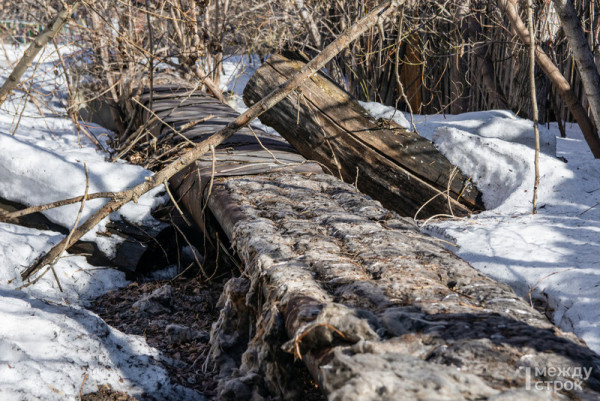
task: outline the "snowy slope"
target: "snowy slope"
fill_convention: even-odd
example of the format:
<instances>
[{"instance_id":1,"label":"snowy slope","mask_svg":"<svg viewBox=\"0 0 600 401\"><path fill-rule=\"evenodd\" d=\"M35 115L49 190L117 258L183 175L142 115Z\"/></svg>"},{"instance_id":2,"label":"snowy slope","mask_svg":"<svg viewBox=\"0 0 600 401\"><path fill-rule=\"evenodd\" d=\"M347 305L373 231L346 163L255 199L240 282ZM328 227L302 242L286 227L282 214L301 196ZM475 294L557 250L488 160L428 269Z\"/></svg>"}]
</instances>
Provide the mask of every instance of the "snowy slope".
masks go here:
<instances>
[{"instance_id":1,"label":"snowy slope","mask_svg":"<svg viewBox=\"0 0 600 401\"><path fill-rule=\"evenodd\" d=\"M124 334L107 326L97 315L83 308L90 300L112 289L127 285L124 274L113 269L90 266L84 257L67 254L53 266L65 292L60 292L52 274L48 273L36 284L18 290L23 284L19 274L42 254L64 237L59 233L32 229L0 222L0 400L77 400L80 394L96 391L99 385L109 384L112 388L135 395L147 393L158 399L203 400L204 396L171 383L166 371L158 364L159 352L147 345L143 338ZM37 94L35 101L24 101L23 92L17 91L0 109L0 197L32 206L84 194L85 182L84 161L89 169L90 192L123 190L144 180L151 173L137 166L108 162L106 153L97 150L90 140L77 132L74 125L64 114L65 91L60 73L55 76L57 54L42 55L39 62L25 77L31 79L34 68L36 73L31 82ZM137 204L128 204L111 218L151 224L159 224L149 214L152 208L166 201L166 197L159 194L165 189L159 188L139 199ZM76 204L47 211L45 215L53 221L70 229L73 224L80 205ZM6 79L14 62L24 49L5 46L0 55L0 81ZM109 255L114 251L115 239L96 234L103 230L104 221L85 238L94 241ZM81 221L101 206L105 200L88 201ZM105 145L109 132L99 127L90 127Z\"/></svg>"}]
</instances>

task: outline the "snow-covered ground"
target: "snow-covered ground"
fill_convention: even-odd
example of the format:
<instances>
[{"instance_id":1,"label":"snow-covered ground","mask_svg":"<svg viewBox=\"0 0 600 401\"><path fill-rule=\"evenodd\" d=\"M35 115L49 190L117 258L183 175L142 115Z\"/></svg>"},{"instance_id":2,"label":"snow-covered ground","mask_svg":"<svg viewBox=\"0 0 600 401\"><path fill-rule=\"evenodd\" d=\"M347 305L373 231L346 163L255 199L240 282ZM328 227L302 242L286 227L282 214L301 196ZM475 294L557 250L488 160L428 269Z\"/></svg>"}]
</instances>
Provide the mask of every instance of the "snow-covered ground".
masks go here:
<instances>
[{"instance_id":1,"label":"snow-covered ground","mask_svg":"<svg viewBox=\"0 0 600 401\"><path fill-rule=\"evenodd\" d=\"M158 399L202 400L203 396L171 383L166 372L158 363L159 353L138 336L126 335L110 327L95 314L84 308L90 300L110 290L127 285L124 274L113 269L89 265L84 257L67 254L53 266L65 292L60 292L52 274L48 273L38 283L18 290L23 284L19 274L45 251L58 242L64 236L56 232L37 230L0 222L0 400L79 400L79 394L96 391L99 385L109 384L113 388L133 395L147 393ZM36 205L82 195L86 187L85 162L89 171L89 193L122 190L144 180L151 173L141 168L123 163L109 163L106 153L97 150L88 138L77 132L73 123L63 115L66 97L57 55L47 53L40 56L37 65L30 69L24 78L31 82L36 99L27 102L19 90L0 107L0 197L28 205ZM165 202L164 187L142 197L137 204L129 204L109 218L159 225L149 214L152 208ZM79 203L43 212L49 219L67 228L72 228L78 213ZM5 80L24 48L3 46L0 56L0 82ZM105 253L112 254L118 239L101 234L107 221L103 221L84 238L96 242ZM88 201L81 217L82 221L100 207L106 200ZM106 148L109 132L99 127L90 127L92 131Z\"/></svg>"},{"instance_id":2,"label":"snow-covered ground","mask_svg":"<svg viewBox=\"0 0 600 401\"><path fill-rule=\"evenodd\" d=\"M595 351L600 352L600 258L598 251L600 232L600 161L593 159L577 126L568 126L568 139L559 139L556 124L542 130L541 179L538 214L530 215L533 181L532 122L516 118L508 111L490 111L451 116L415 116L414 121L420 134L432 140L439 149L477 183L489 210L471 218L428 222L423 230L455 244L451 249L486 274L511 285L521 296L544 299L553 310L554 321L561 327L579 334ZM54 266L65 292L60 293L50 272L36 284L21 289L20 272L41 254L62 238L62 234L0 223L0 400L42 399L47 400L77 399L79 394L95 391L101 383L131 394L152 393L158 398L194 400L204 397L170 383L166 373L157 363L158 352L146 344L143 338L125 335L109 327L96 315L84 309L90 299L111 289L127 284L122 273L109 269L90 266L83 257L67 254ZM20 91L0 108L0 196L30 206L83 194L86 182L83 163L87 164L90 174L90 192L121 190L139 182L151 173L140 168L122 163L109 163L86 137L78 133L70 120L55 112L64 111L65 91L60 72L55 76L56 54L43 56L35 72L27 72L45 101L24 102ZM240 94L259 62L232 58L226 61L222 87L232 93L232 103L243 111ZM135 204L128 205L110 218L150 222L149 210L166 200L158 189ZM73 226L79 204L44 212L51 220L66 227ZM364 104L376 117L395 118L404 126L409 126L410 116L375 104ZM22 49L7 48L0 52L0 80L5 79ZM96 241L109 254L116 242L101 234L105 221L85 239ZM82 220L98 208L103 200L88 202ZM93 126L92 130L106 146L107 131Z\"/></svg>"},{"instance_id":3,"label":"snow-covered ground","mask_svg":"<svg viewBox=\"0 0 600 401\"><path fill-rule=\"evenodd\" d=\"M552 310L553 322L565 330L572 331L584 339L590 348L600 353L600 160L594 159L577 125L567 124L567 138L561 138L556 123L541 128L541 145L543 153L540 158L541 181L539 186L538 213L531 215L534 178L533 126L531 121L519 118L507 111L487 111L456 115L414 116L413 121L419 134L432 140L437 148L466 174L471 176L482 192L487 211L467 219L456 219L430 222L424 227L425 231L455 244L450 249L485 274L510 285L523 297L541 298ZM362 103L376 118L391 118L408 129L411 125L409 115L375 103Z\"/></svg>"}]
</instances>

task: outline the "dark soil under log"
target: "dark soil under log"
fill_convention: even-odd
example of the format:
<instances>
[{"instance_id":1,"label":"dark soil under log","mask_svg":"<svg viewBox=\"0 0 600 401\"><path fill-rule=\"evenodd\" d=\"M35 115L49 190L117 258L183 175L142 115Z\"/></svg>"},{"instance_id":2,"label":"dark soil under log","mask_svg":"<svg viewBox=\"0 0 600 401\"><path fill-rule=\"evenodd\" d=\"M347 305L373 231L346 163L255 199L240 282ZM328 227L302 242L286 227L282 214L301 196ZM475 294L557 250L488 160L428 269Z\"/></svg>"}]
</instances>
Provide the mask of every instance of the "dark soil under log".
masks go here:
<instances>
[{"instance_id":1,"label":"dark soil under log","mask_svg":"<svg viewBox=\"0 0 600 401\"><path fill-rule=\"evenodd\" d=\"M205 363L209 348L206 336L220 313L216 306L226 280L215 280L207 283L195 278L182 278L174 281L134 282L127 287L112 291L96 299L91 309L101 317L110 325L125 333L143 336L150 345L158 349L162 356L161 362L174 381L186 387L194 389L203 394L209 399L216 399L217 377L211 363ZM170 302L165 302L164 309L156 313L140 311L135 303L168 286L172 289ZM136 401L135 397L114 391L107 387L102 387L96 392L83 396L83 401ZM307 371L303 369L298 369L292 373L302 375L305 383L305 391L306 401L325 399L316 386ZM173 331L172 327L189 328L192 335L178 337ZM151 395L147 395L148 399L152 399Z\"/></svg>"}]
</instances>

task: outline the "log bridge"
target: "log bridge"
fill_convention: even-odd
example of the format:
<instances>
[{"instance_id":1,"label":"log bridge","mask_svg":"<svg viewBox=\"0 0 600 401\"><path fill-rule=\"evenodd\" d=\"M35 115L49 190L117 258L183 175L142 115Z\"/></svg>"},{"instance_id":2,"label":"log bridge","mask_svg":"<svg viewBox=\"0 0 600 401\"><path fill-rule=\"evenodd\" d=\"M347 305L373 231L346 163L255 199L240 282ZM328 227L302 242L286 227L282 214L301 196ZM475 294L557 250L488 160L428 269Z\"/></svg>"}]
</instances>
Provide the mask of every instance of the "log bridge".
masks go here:
<instances>
[{"instance_id":1,"label":"log bridge","mask_svg":"<svg viewBox=\"0 0 600 401\"><path fill-rule=\"evenodd\" d=\"M220 399L303 399L298 369L309 371L315 383L330 400L500 400L600 399L600 358L575 335L561 331L508 287L487 277L444 248L440 241L421 233L411 218L404 218L330 174L324 174L319 164L304 159L282 138L255 128L246 128L169 182L174 196L199 226L204 225L204 204L216 218L244 267L240 277L229 279L219 302L220 316L211 331L211 351L205 366L218 369ZM155 136L172 136L174 144L183 141L199 142L236 116L233 110L202 93L175 86L155 87L150 107L147 92L141 99L153 112L144 111L146 120L158 115L161 122L152 129ZM561 393L534 390L531 380L563 381ZM569 374L553 377L535 377L536 372L558 367ZM593 369L586 381L576 375L582 368ZM190 128L189 122L209 116L213 117Z\"/></svg>"}]
</instances>

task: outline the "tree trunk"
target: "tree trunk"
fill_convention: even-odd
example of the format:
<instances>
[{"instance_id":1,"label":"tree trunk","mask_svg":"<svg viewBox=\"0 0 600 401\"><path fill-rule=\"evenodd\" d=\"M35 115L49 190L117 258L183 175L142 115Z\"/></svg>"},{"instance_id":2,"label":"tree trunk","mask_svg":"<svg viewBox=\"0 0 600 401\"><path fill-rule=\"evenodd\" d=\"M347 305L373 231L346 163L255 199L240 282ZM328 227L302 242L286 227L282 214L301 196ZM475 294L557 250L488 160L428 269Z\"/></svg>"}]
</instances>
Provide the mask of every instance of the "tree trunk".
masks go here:
<instances>
[{"instance_id":1,"label":"tree trunk","mask_svg":"<svg viewBox=\"0 0 600 401\"><path fill-rule=\"evenodd\" d=\"M573 91L569 83L554 64L540 47L536 45L535 59L557 90L560 96L567 106L580 127L587 143L595 158L600 158L600 138L595 127L581 103ZM528 30L519 16L516 5L516 0L499 0L498 3L502 8L510 21L511 25L525 45L529 45L530 42Z\"/></svg>"},{"instance_id":2,"label":"tree trunk","mask_svg":"<svg viewBox=\"0 0 600 401\"><path fill-rule=\"evenodd\" d=\"M589 47L581 22L577 14L572 0L552 0L560 19L562 28L567 38L578 69L585 92L596 127L600 122L600 76L596 67L593 54Z\"/></svg>"},{"instance_id":3,"label":"tree trunk","mask_svg":"<svg viewBox=\"0 0 600 401\"><path fill-rule=\"evenodd\" d=\"M535 159L534 163L535 171L535 176L532 205L533 204L532 214L537 214L537 202L538 190L540 179L539 161L540 147L540 140L538 124L538 112L535 79L535 28L533 14L533 4L532 0L528 0L527 4L528 12L527 10L530 37L529 50L529 73L532 116L535 140Z\"/></svg>"},{"instance_id":4,"label":"tree trunk","mask_svg":"<svg viewBox=\"0 0 600 401\"><path fill-rule=\"evenodd\" d=\"M318 28L314 20L306 8L303 0L294 0L294 4L296 9L300 16L308 32L315 47L318 49L322 48L322 39Z\"/></svg>"},{"instance_id":5,"label":"tree trunk","mask_svg":"<svg viewBox=\"0 0 600 401\"><path fill-rule=\"evenodd\" d=\"M473 50L478 59L477 61L478 71L482 76L482 82L487 91L488 95L493 99L492 103L501 108L506 109L511 109L506 95L501 88L497 81L493 62L490 56L490 50L489 41L483 35L481 23L483 16L480 14L471 14L468 19L468 23L466 33L470 39L470 41L475 43Z\"/></svg>"},{"instance_id":6,"label":"tree trunk","mask_svg":"<svg viewBox=\"0 0 600 401\"><path fill-rule=\"evenodd\" d=\"M391 122L385 121L378 122L366 116L366 112L351 95L344 91L323 75L317 74L308 80L295 92L299 95L291 94L278 105L261 116L262 122L273 127L297 149L305 158L316 160L328 167L333 174L357 185L364 192L382 202L385 206L406 216L413 217L418 211L420 219L437 214L449 214L466 215L472 210L483 210L480 193L470 182L469 178L459 173L453 175L454 167L428 140ZM247 85L244 94L244 101L249 105L259 100L270 90L280 85L302 67L302 62L275 55L258 69ZM444 196L448 190L450 197Z\"/></svg>"}]
</instances>

